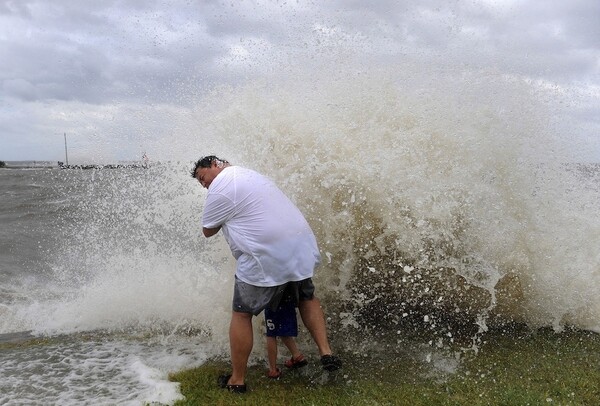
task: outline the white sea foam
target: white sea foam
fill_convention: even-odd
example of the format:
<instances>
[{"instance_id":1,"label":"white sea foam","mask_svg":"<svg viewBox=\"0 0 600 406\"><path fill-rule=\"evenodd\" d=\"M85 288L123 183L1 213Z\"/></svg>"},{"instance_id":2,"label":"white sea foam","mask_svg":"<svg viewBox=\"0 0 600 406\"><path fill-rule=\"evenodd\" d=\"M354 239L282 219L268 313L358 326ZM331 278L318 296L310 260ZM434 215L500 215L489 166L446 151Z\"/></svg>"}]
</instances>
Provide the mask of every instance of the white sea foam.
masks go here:
<instances>
[{"instance_id":1,"label":"white sea foam","mask_svg":"<svg viewBox=\"0 0 600 406\"><path fill-rule=\"evenodd\" d=\"M50 404L73 405L85 404L106 405L138 405L156 402L167 405L181 398L177 383L168 381L168 374L184 368L197 366L205 361L207 354L198 339L181 338L167 342L112 339L95 339L72 336L55 339L42 345L3 350L0 356L2 363L2 379L0 383L0 402L4 405L43 405Z\"/></svg>"}]
</instances>

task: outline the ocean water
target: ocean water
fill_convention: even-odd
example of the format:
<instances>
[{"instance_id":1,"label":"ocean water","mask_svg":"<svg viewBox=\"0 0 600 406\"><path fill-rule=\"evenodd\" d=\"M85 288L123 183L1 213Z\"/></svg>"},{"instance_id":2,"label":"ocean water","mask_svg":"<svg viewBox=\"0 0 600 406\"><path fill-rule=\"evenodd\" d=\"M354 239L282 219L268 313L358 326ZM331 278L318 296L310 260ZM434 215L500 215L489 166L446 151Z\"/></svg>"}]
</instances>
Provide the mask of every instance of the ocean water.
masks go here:
<instances>
[{"instance_id":1,"label":"ocean water","mask_svg":"<svg viewBox=\"0 0 600 406\"><path fill-rule=\"evenodd\" d=\"M410 62L378 71L323 70L315 76L299 71L278 80L249 82L235 86L215 88L196 103L180 132L167 140L157 139L148 149L166 151L170 159L143 168L75 170L21 168L0 170L0 225L0 339L25 344L0 348L0 404L142 404L146 402L171 403L180 396L177 385L168 381L168 373L201 364L209 357L228 354L227 335L234 263L221 236L205 240L200 224L205 192L188 174L194 159L212 153L270 175L301 208L316 233L324 260L315 277L318 295L322 298L334 347L349 352L377 351L381 345L413 348L415 357L447 367L451 360L396 340L407 332L425 347L443 350L463 336L476 348L478 336L492 326L518 322L534 327L550 326L559 331L567 326L600 332L600 256L596 247L600 236L600 172L597 164L582 162L553 97L529 82L491 72L433 68ZM256 339L253 362L259 362L265 353ZM309 341L299 338L310 354ZM263 329L255 322L257 337Z\"/></svg>"}]
</instances>

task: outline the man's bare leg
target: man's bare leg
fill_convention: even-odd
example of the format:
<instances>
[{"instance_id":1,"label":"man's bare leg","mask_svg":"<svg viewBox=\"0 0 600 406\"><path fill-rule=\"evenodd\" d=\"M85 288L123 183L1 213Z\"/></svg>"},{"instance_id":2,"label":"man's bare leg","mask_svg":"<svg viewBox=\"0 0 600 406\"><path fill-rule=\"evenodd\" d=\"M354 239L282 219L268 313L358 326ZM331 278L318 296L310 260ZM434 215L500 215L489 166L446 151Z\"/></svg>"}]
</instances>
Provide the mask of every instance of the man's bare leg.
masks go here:
<instances>
[{"instance_id":1,"label":"man's bare leg","mask_svg":"<svg viewBox=\"0 0 600 406\"><path fill-rule=\"evenodd\" d=\"M311 300L300 300L298 306L303 323L309 331L318 348L319 352L321 356L331 354L332 352L327 337L326 327L323 310L320 305L320 301L316 296Z\"/></svg>"},{"instance_id":2,"label":"man's bare leg","mask_svg":"<svg viewBox=\"0 0 600 406\"><path fill-rule=\"evenodd\" d=\"M253 345L252 314L233 311L229 331L232 368L232 375L228 383L232 385L244 385L247 368L247 364Z\"/></svg>"}]
</instances>

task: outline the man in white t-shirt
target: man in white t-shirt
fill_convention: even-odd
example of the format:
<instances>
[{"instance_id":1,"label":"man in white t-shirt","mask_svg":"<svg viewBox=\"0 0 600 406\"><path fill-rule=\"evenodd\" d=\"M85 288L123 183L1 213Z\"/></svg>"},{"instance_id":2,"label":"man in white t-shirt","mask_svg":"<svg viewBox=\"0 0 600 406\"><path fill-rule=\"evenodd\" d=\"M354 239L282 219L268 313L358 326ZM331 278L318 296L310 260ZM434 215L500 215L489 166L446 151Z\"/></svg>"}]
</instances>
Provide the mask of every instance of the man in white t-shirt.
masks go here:
<instances>
[{"instance_id":1,"label":"man in white t-shirt","mask_svg":"<svg viewBox=\"0 0 600 406\"><path fill-rule=\"evenodd\" d=\"M213 156L207 156L197 161L191 173L208 191L202 221L204 235L210 238L221 230L237 261L230 333L232 374L219 377L219 385L232 391L241 393L246 391L245 378L248 358L251 352L253 343L252 316L257 315L267 307L276 308L285 291L296 297L302 321L309 331L319 350L323 367L327 372L341 368L341 360L332 354L327 337L324 315L319 300L314 294L314 286L311 279L314 269L320 264L320 255L314 234L301 212L273 182L259 173L246 168L231 165L226 161Z\"/></svg>"}]
</instances>

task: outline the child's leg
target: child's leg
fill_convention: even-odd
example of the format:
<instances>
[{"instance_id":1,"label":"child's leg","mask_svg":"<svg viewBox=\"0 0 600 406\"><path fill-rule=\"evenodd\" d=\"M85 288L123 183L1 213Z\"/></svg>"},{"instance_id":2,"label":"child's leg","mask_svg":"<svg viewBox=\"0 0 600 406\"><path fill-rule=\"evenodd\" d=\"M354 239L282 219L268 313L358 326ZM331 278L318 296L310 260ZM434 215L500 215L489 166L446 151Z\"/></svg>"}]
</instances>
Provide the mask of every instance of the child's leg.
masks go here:
<instances>
[{"instance_id":1,"label":"child's leg","mask_svg":"<svg viewBox=\"0 0 600 406\"><path fill-rule=\"evenodd\" d=\"M291 337L287 336L289 337L280 337L285 346L287 347L291 354L293 358L296 358L301 355L301 353L298 348L297 344L294 338L295 337Z\"/></svg>"},{"instance_id":2,"label":"child's leg","mask_svg":"<svg viewBox=\"0 0 600 406\"><path fill-rule=\"evenodd\" d=\"M285 364L286 368L297 369L306 366L308 363L298 348L295 338L292 336L286 336L284 337L280 337L283 342L289 350L292 355L290 359L286 360Z\"/></svg>"},{"instance_id":3,"label":"child's leg","mask_svg":"<svg viewBox=\"0 0 600 406\"><path fill-rule=\"evenodd\" d=\"M266 338L269 369L271 373L277 373L277 367L276 365L278 349L277 348L277 337L271 337L267 336Z\"/></svg>"}]
</instances>

